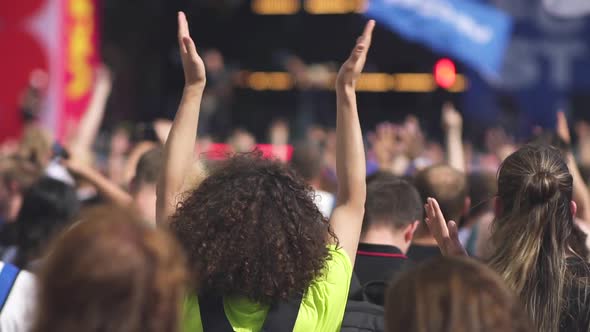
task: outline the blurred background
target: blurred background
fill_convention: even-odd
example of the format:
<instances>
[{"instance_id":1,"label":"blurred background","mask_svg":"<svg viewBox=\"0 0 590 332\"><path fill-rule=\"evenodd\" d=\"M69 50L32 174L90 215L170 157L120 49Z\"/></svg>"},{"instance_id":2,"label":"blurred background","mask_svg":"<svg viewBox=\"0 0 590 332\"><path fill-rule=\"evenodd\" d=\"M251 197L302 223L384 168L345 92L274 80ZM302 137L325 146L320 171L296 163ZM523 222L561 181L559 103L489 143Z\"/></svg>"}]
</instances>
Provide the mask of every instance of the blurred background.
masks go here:
<instances>
[{"instance_id":1,"label":"blurred background","mask_svg":"<svg viewBox=\"0 0 590 332\"><path fill-rule=\"evenodd\" d=\"M440 108L445 101L452 101L465 117L465 135L476 144L483 145L486 128L499 127L517 136L528 136L535 126L553 127L556 109L564 109L572 122L590 118L590 21L585 2L561 1L558 8L549 0L390 0L369 2L356 0L0 0L0 40L3 45L0 55L0 141L19 136L23 122L23 112L35 112L62 137L81 118L92 94L96 68L101 61L113 72L113 86L102 127L108 130L124 124L133 125L147 123L159 118L172 119L180 97L183 81L176 40L176 12L181 9L187 13L193 37L208 68L208 85L203 107L202 133L217 141L225 141L237 127L251 132L259 142L268 141L268 127L280 119L290 124L292 140L303 137L312 126L333 127L335 123L334 73L345 58L368 17L376 18L378 23L364 76L359 86L359 106L363 126L370 128L383 121L400 122L410 113L418 117L423 128L434 137L440 136ZM456 36L445 31L419 30L421 20L410 22L415 33L408 33L408 27L396 26L396 18L411 17L404 10L441 17L457 28L456 34L470 30L506 34L504 40L494 47L496 67L493 73L482 69L477 58L465 58L453 45ZM488 11L503 20L504 27L477 17L478 11ZM366 12L369 5L397 6L403 11L395 13L376 7Z\"/></svg>"}]
</instances>

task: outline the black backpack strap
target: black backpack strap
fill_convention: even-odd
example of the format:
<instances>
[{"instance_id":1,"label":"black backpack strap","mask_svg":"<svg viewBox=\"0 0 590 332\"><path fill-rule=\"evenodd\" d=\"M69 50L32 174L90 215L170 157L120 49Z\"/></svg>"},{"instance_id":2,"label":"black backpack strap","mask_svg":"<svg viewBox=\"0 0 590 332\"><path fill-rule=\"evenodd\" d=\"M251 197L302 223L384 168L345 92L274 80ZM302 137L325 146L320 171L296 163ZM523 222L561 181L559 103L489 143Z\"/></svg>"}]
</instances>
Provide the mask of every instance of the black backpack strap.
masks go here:
<instances>
[{"instance_id":1,"label":"black backpack strap","mask_svg":"<svg viewBox=\"0 0 590 332\"><path fill-rule=\"evenodd\" d=\"M292 332L295 325L303 297L303 294L298 296L286 302L282 302L278 304L271 305L262 328L261 332ZM200 295L198 298L201 316L202 327L204 332L234 332L233 328L230 323L225 314L222 297L215 295Z\"/></svg>"},{"instance_id":2,"label":"black backpack strap","mask_svg":"<svg viewBox=\"0 0 590 332\"><path fill-rule=\"evenodd\" d=\"M366 283L362 288L363 300L377 305L384 306L384 302L385 294L387 287L387 282L380 280L371 281Z\"/></svg>"},{"instance_id":3,"label":"black backpack strap","mask_svg":"<svg viewBox=\"0 0 590 332\"><path fill-rule=\"evenodd\" d=\"M363 287L358 277L354 271L351 278L348 300L352 300L359 301L363 301Z\"/></svg>"},{"instance_id":4,"label":"black backpack strap","mask_svg":"<svg viewBox=\"0 0 590 332\"><path fill-rule=\"evenodd\" d=\"M225 314L223 302L223 297L211 294L210 294L208 295L201 295L198 297L202 326L204 332L209 332L213 331L218 332L234 332L233 328L230 323Z\"/></svg>"},{"instance_id":5,"label":"black backpack strap","mask_svg":"<svg viewBox=\"0 0 590 332\"><path fill-rule=\"evenodd\" d=\"M271 305L264 324L262 328L262 332L292 332L296 323L300 307L301 307L303 296L304 295L300 294L286 302Z\"/></svg>"}]
</instances>

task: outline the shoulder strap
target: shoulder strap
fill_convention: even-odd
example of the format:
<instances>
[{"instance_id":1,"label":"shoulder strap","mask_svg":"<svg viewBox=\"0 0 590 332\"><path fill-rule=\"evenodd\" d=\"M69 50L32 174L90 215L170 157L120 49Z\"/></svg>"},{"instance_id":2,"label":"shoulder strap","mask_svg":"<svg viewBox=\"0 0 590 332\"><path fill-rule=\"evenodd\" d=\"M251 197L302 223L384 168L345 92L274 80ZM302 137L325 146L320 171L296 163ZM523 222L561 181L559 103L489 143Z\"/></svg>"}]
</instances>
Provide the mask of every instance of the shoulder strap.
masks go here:
<instances>
[{"instance_id":1,"label":"shoulder strap","mask_svg":"<svg viewBox=\"0 0 590 332\"><path fill-rule=\"evenodd\" d=\"M223 297L212 294L210 295L200 295L198 298L201 315L201 319L203 330L205 332L209 332L213 331L218 332L234 332L233 328L230 323L225 314L223 302Z\"/></svg>"},{"instance_id":2,"label":"shoulder strap","mask_svg":"<svg viewBox=\"0 0 590 332\"><path fill-rule=\"evenodd\" d=\"M15 282L20 272L18 268L10 264L5 263L0 274L0 311L2 310L11 292Z\"/></svg>"},{"instance_id":3,"label":"shoulder strap","mask_svg":"<svg viewBox=\"0 0 590 332\"><path fill-rule=\"evenodd\" d=\"M263 326L261 332L292 332L295 325L301 304L303 295L299 295L289 301L271 305ZM214 332L234 332L233 328L230 323L225 314L222 297L215 295L200 295L198 298L201 315L201 320L204 332L216 331Z\"/></svg>"},{"instance_id":4,"label":"shoulder strap","mask_svg":"<svg viewBox=\"0 0 590 332\"><path fill-rule=\"evenodd\" d=\"M348 299L351 300L362 301L363 299L363 287L356 273L353 271L350 284L349 295Z\"/></svg>"},{"instance_id":5,"label":"shoulder strap","mask_svg":"<svg viewBox=\"0 0 590 332\"><path fill-rule=\"evenodd\" d=\"M262 328L262 332L292 332L296 323L298 315L302 302L303 294L298 294L297 296L286 302L282 302L271 306Z\"/></svg>"}]
</instances>

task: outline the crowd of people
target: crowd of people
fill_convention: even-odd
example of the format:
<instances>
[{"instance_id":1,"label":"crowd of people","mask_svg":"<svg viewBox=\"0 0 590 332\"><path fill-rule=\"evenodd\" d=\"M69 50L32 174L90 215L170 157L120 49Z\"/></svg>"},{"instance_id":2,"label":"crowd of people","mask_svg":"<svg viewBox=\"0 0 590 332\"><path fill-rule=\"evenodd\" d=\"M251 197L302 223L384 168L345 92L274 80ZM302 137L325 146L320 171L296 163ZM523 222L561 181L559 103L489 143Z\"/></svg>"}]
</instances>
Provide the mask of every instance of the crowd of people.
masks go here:
<instances>
[{"instance_id":1,"label":"crowd of people","mask_svg":"<svg viewBox=\"0 0 590 332\"><path fill-rule=\"evenodd\" d=\"M206 67L191 37L185 14L178 13L178 42L186 82L174 122L159 120L152 125L153 139L133 141L124 127L112 131L107 155L96 153L96 143L111 87L110 72L100 68L92 101L80 124L59 144L34 121L28 121L21 140L2 143L0 154L0 332L81 331L94 332L231 331L285 331L534 332L590 331L590 272L587 233L590 228L590 193L585 176L590 160L590 124L575 124L579 142L575 150L565 113L557 112L555 130L541 130L528 142L516 142L497 128L487 133L487 149L479 152L464 138L462 114L449 103L441 111L444 140L440 143L422 131L418 117L410 116L402 123L385 123L363 136L358 114L355 89L370 48L374 21L369 21L335 80L337 118L335 130L310 127L305 139L290 146L288 122L272 122L269 151L256 150L254 137L242 130L234 131L222 155L209 152L214 144L200 132L199 119L206 88Z\"/></svg>"}]
</instances>

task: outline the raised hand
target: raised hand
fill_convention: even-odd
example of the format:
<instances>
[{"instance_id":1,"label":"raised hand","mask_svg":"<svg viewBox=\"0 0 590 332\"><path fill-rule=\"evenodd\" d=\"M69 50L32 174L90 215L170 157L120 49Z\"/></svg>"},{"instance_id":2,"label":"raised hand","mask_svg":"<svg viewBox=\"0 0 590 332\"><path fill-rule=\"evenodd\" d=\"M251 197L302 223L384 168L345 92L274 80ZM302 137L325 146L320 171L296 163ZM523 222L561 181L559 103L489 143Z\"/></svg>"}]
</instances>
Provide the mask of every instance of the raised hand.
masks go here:
<instances>
[{"instance_id":1,"label":"raised hand","mask_svg":"<svg viewBox=\"0 0 590 332\"><path fill-rule=\"evenodd\" d=\"M107 95L108 96L111 91L113 81L112 72L106 65L102 64L96 69L96 90Z\"/></svg>"},{"instance_id":2,"label":"raised hand","mask_svg":"<svg viewBox=\"0 0 590 332\"><path fill-rule=\"evenodd\" d=\"M458 233L458 228L456 222L451 220L447 223L438 203L435 198L428 198L425 206L426 216L425 221L431 233L435 239L443 255L448 256L467 256L466 252L459 240Z\"/></svg>"},{"instance_id":3,"label":"raised hand","mask_svg":"<svg viewBox=\"0 0 590 332\"><path fill-rule=\"evenodd\" d=\"M170 220L170 216L174 214L179 198L185 183L185 178L190 174L193 162L201 103L206 81L205 64L198 54L194 43L190 36L187 20L184 12L178 12L178 41L185 79L185 86L180 104L166 141L164 152L165 158L161 171L157 188L156 217L158 225L167 225Z\"/></svg>"},{"instance_id":4,"label":"raised hand","mask_svg":"<svg viewBox=\"0 0 590 332\"><path fill-rule=\"evenodd\" d=\"M180 53L183 66L185 81L185 87L195 87L204 88L206 80L206 75L205 66L203 61L197 52L195 44L190 35L188 24L186 16L183 12L178 12L178 40Z\"/></svg>"},{"instance_id":5,"label":"raised hand","mask_svg":"<svg viewBox=\"0 0 590 332\"><path fill-rule=\"evenodd\" d=\"M557 111L557 122L556 131L558 135L565 143L570 144L571 142L571 136L568 125L567 119L564 112L563 111L559 111L558 113Z\"/></svg>"},{"instance_id":6,"label":"raised hand","mask_svg":"<svg viewBox=\"0 0 590 332\"><path fill-rule=\"evenodd\" d=\"M72 174L77 175L81 175L85 174L88 170L92 168L91 166L79 159L75 158L68 158L70 159L65 159L61 161L61 164L67 168Z\"/></svg>"},{"instance_id":7,"label":"raised hand","mask_svg":"<svg viewBox=\"0 0 590 332\"><path fill-rule=\"evenodd\" d=\"M330 223L340 245L347 252L353 267L361 231L366 197L366 162L362 132L358 115L355 90L357 81L363 69L371 42L372 32L374 28L375 22L371 20L367 24L361 37L357 39L356 44L349 57L340 69L336 81L336 103L337 107L336 132L336 172L338 183L337 202L330 219Z\"/></svg>"},{"instance_id":8,"label":"raised hand","mask_svg":"<svg viewBox=\"0 0 590 332\"><path fill-rule=\"evenodd\" d=\"M375 24L375 20L370 20L366 25L362 35L356 40L356 45L348 58L341 67L338 73L336 81L337 87L344 87L346 86L354 88L356 87L356 83L365 65L367 54L371 44L372 34Z\"/></svg>"},{"instance_id":9,"label":"raised hand","mask_svg":"<svg viewBox=\"0 0 590 332\"><path fill-rule=\"evenodd\" d=\"M418 118L413 115L408 115L405 120L403 124L403 130L401 131L402 135L400 137L402 144L399 144L405 147L404 153L411 159L415 159L422 153L425 148L425 139L424 134L420 126Z\"/></svg>"},{"instance_id":10,"label":"raised hand","mask_svg":"<svg viewBox=\"0 0 590 332\"><path fill-rule=\"evenodd\" d=\"M444 131L455 130L462 130L463 120L461 114L457 111L452 103L447 102L443 105L442 114L442 123Z\"/></svg>"}]
</instances>

